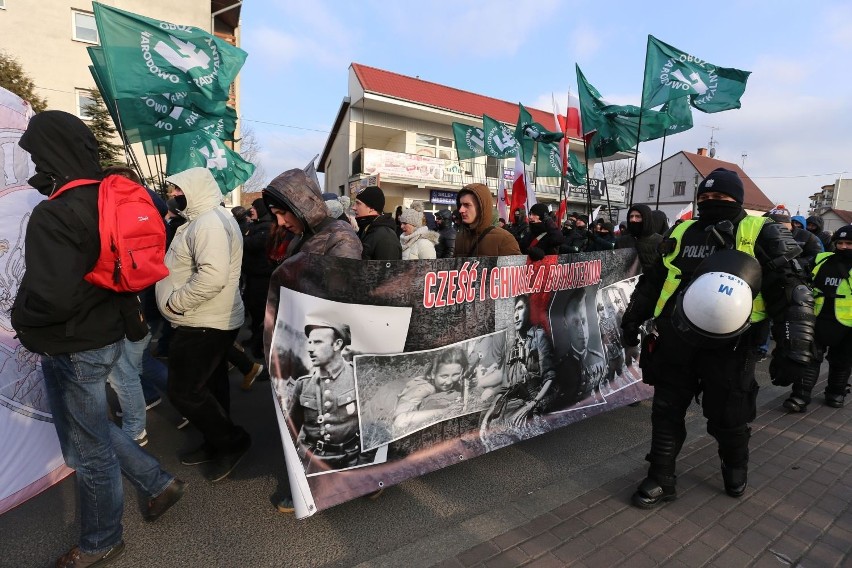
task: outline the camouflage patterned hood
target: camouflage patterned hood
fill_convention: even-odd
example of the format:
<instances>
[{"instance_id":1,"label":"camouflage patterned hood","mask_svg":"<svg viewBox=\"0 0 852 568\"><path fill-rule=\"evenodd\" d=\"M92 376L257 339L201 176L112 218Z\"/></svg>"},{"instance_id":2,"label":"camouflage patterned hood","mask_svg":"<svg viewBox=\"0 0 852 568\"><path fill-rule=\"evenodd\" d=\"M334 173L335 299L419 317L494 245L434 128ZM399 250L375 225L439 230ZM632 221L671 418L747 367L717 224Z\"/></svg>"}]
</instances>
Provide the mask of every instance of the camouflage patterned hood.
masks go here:
<instances>
[{"instance_id":1,"label":"camouflage patterned hood","mask_svg":"<svg viewBox=\"0 0 852 568\"><path fill-rule=\"evenodd\" d=\"M262 196L267 208L275 207L289 209L303 222L307 234L314 234L320 223L328 217L328 212L320 192L320 187L300 169L292 169L284 172L271 181L269 185L262 191Z\"/></svg>"}]
</instances>

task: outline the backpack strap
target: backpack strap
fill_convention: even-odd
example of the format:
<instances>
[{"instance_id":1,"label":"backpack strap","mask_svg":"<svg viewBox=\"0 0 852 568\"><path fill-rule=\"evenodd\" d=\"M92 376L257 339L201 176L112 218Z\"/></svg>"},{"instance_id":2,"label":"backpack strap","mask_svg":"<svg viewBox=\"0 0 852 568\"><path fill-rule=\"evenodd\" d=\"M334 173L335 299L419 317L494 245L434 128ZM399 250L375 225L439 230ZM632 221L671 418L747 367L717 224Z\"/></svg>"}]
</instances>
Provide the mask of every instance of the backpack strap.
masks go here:
<instances>
[{"instance_id":1,"label":"backpack strap","mask_svg":"<svg viewBox=\"0 0 852 568\"><path fill-rule=\"evenodd\" d=\"M468 252L468 256L474 256L474 253L477 249L479 244L488 233L495 228L493 225L488 227L480 234L471 247Z\"/></svg>"},{"instance_id":2,"label":"backpack strap","mask_svg":"<svg viewBox=\"0 0 852 568\"><path fill-rule=\"evenodd\" d=\"M85 179L72 180L74 181L69 182L58 189L51 194L48 199L51 200L57 197L66 191L80 186L100 184L101 180Z\"/></svg>"}]
</instances>

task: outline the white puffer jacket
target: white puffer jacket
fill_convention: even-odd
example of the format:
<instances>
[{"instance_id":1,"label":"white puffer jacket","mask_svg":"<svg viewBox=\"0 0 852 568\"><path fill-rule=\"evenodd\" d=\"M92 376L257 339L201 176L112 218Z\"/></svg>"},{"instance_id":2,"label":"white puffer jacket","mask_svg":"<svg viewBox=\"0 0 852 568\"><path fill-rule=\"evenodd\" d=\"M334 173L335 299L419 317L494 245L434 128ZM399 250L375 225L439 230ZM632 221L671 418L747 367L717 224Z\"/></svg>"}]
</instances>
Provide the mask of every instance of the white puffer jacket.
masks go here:
<instances>
[{"instance_id":1,"label":"white puffer jacket","mask_svg":"<svg viewBox=\"0 0 852 568\"><path fill-rule=\"evenodd\" d=\"M400 234L400 241L402 249L402 260L432 259L436 258L435 244L438 242L439 235L436 231L431 231L425 226L420 226L411 235Z\"/></svg>"},{"instance_id":2,"label":"white puffer jacket","mask_svg":"<svg viewBox=\"0 0 852 568\"><path fill-rule=\"evenodd\" d=\"M158 307L165 318L176 325L231 330L239 328L244 323L244 309L239 290L239 281L243 250L243 241L237 222L229 211L220 205L222 196L217 183L208 169L197 167L168 177L167 181L179 187L186 197L187 207L182 213L188 222L179 227L166 255L165 262L170 275L156 284L156 296Z\"/></svg>"}]
</instances>

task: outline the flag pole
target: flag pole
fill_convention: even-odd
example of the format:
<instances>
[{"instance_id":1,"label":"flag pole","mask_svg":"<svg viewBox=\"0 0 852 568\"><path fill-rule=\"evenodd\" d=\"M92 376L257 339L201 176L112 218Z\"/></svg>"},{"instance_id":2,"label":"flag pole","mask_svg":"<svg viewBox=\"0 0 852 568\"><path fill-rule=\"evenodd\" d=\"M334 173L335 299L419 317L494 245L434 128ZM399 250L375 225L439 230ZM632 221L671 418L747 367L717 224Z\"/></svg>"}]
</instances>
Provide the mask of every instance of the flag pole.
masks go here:
<instances>
[{"instance_id":1,"label":"flag pole","mask_svg":"<svg viewBox=\"0 0 852 568\"><path fill-rule=\"evenodd\" d=\"M608 214L610 221L612 221L612 209L609 194L608 187L608 183L605 194ZM602 169L602 176L606 182L605 165L605 160L601 159ZM599 151L600 154L600 148Z\"/></svg>"},{"instance_id":2,"label":"flag pole","mask_svg":"<svg viewBox=\"0 0 852 568\"><path fill-rule=\"evenodd\" d=\"M587 195L587 203L588 213L590 216L592 212L591 205L590 183L589 172L590 170L589 165L588 148L588 144L594 137L594 131L588 141L584 138L584 160L586 168L586 175L587 179L586 183Z\"/></svg>"},{"instance_id":3,"label":"flag pole","mask_svg":"<svg viewBox=\"0 0 852 568\"><path fill-rule=\"evenodd\" d=\"M659 210L660 196L661 192L661 188L662 168L665 148L667 133L667 128L662 139L661 157L660 159L658 179L656 200L656 204L655 209Z\"/></svg>"},{"instance_id":4,"label":"flag pole","mask_svg":"<svg viewBox=\"0 0 852 568\"><path fill-rule=\"evenodd\" d=\"M646 48L646 53L645 66L643 69L643 83L640 102L640 110L637 129L637 142L635 150L636 156L634 162L630 194L629 206L633 206L634 191L635 193L636 174L638 163L638 149L640 141L642 120L644 109L644 94L646 86L645 80L646 74L644 70L647 66L647 60L648 48L650 45L650 40L651 36L649 33Z\"/></svg>"},{"instance_id":5,"label":"flag pole","mask_svg":"<svg viewBox=\"0 0 852 568\"><path fill-rule=\"evenodd\" d=\"M116 117L118 124L115 125L124 144L125 155L127 160L129 160L139 176L144 180L144 176L139 162L135 155L131 145L128 140L122 121L119 108L118 99L113 99L116 112Z\"/></svg>"}]
</instances>

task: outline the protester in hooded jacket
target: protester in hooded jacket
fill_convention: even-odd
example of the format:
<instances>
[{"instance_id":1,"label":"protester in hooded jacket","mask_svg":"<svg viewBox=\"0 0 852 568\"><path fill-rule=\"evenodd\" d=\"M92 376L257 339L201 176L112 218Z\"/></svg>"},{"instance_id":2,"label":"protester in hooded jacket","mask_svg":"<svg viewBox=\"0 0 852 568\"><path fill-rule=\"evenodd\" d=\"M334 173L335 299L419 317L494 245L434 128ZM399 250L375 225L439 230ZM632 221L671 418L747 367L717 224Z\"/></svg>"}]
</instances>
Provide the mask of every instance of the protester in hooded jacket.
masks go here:
<instances>
[{"instance_id":1,"label":"protester in hooded jacket","mask_svg":"<svg viewBox=\"0 0 852 568\"><path fill-rule=\"evenodd\" d=\"M489 188L483 184L475 183L463 187L457 195L457 206L462 225L457 235L455 246L455 257L520 255L521 252L517 241L513 235L507 231L496 226L492 223L493 199Z\"/></svg>"},{"instance_id":2,"label":"protester in hooded jacket","mask_svg":"<svg viewBox=\"0 0 852 568\"><path fill-rule=\"evenodd\" d=\"M425 224L423 213L413 209L403 208L400 218L402 233L400 237L402 252L402 260L433 259L437 258L435 245L439 239L438 233L430 230Z\"/></svg>"},{"instance_id":3,"label":"protester in hooded jacket","mask_svg":"<svg viewBox=\"0 0 852 568\"><path fill-rule=\"evenodd\" d=\"M453 213L450 210L446 209L438 212L436 216L436 222L439 233L439 239L435 247L437 258L450 258L454 257L455 251L455 243L457 231L454 225L452 218Z\"/></svg>"},{"instance_id":4,"label":"protester in hooded jacket","mask_svg":"<svg viewBox=\"0 0 852 568\"><path fill-rule=\"evenodd\" d=\"M805 217L800 215L796 215L791 217L791 224L794 229L806 230L807 221L806 221Z\"/></svg>"},{"instance_id":5,"label":"protester in hooded jacket","mask_svg":"<svg viewBox=\"0 0 852 568\"><path fill-rule=\"evenodd\" d=\"M314 180L307 176L302 169L291 169L277 176L262 192L263 199L279 227L283 227L294 236L290 243L283 261L272 274L267 299L264 332L264 346L265 358L271 370L277 373L276 362L272 360L272 335L277 321L281 286L283 282L296 278L301 268L301 261L305 254L323 255L346 259L360 260L362 256L362 243L349 223L330 217L326 205ZM281 493L277 508L280 512L292 513L294 508L288 482L281 485ZM329 275L329 279L340 278L338 285L345 286L345 271ZM324 282L326 286L334 287L334 282Z\"/></svg>"},{"instance_id":6,"label":"protester in hooded jacket","mask_svg":"<svg viewBox=\"0 0 852 568\"><path fill-rule=\"evenodd\" d=\"M125 316L139 315L138 300L134 294L122 294L90 284L84 278L100 256L98 200L102 175L95 136L79 118L61 111L44 111L33 116L18 145L31 156L36 172L28 183L48 199L36 203L29 220L24 243L25 270L12 307L11 322L23 347L40 355L45 391L65 464L76 469L80 520L78 544L56 561L58 567L104 564L120 556L124 549L122 515L124 501L122 473L132 480L138 491L146 497L143 516L152 522L181 498L184 484L161 468L160 464L108 418L105 381L123 350L122 341L132 324ZM57 193L64 185L83 179L84 183Z\"/></svg>"},{"instance_id":7,"label":"protester in hooded jacket","mask_svg":"<svg viewBox=\"0 0 852 568\"><path fill-rule=\"evenodd\" d=\"M591 241L585 251L600 251L613 250L615 247L615 236L613 232L613 223L602 221L595 225L594 230L590 232Z\"/></svg>"},{"instance_id":8,"label":"protester in hooded jacket","mask_svg":"<svg viewBox=\"0 0 852 568\"><path fill-rule=\"evenodd\" d=\"M559 250L565 239L561 231L550 217L548 207L543 204L537 203L530 208L529 221L529 233L520 244L521 251L529 255L532 260L540 260L547 255L559 254Z\"/></svg>"},{"instance_id":9,"label":"protester in hooded jacket","mask_svg":"<svg viewBox=\"0 0 852 568\"><path fill-rule=\"evenodd\" d=\"M809 216L806 221L806 229L810 232L818 237L822 244L825 251L834 250L831 248L832 242L832 234L824 229L824 220L818 216Z\"/></svg>"},{"instance_id":10,"label":"protester in hooded jacket","mask_svg":"<svg viewBox=\"0 0 852 568\"><path fill-rule=\"evenodd\" d=\"M639 259L643 272L647 272L654 264L659 255L658 248L663 236L654 231L655 220L649 206L642 204L632 205L628 210L628 217L627 230L616 239L616 249L632 248L637 249Z\"/></svg>"},{"instance_id":11,"label":"protester in hooded jacket","mask_svg":"<svg viewBox=\"0 0 852 568\"><path fill-rule=\"evenodd\" d=\"M573 225L567 233L563 232L566 238L564 243L560 249L560 253L570 253L583 252L589 250L591 246L592 236L587 226L588 220L587 216L578 214L575 219Z\"/></svg>"},{"instance_id":12,"label":"protester in hooded jacket","mask_svg":"<svg viewBox=\"0 0 852 568\"><path fill-rule=\"evenodd\" d=\"M227 353L244 321L244 308L239 289L239 283L243 253L243 240L236 221L227 209L221 206L221 191L211 172L204 167L195 167L168 177L166 181L174 186L172 192L187 223L178 230L165 258L170 274L156 285L157 304L162 314L175 328L170 344L168 388L170 400L178 411L203 434L204 440L201 446L180 456L183 464L188 465L211 462L203 473L213 483L228 476L250 447L252 440L246 431L231 420L228 374Z\"/></svg>"},{"instance_id":13,"label":"protester in hooded jacket","mask_svg":"<svg viewBox=\"0 0 852 568\"><path fill-rule=\"evenodd\" d=\"M650 213L654 222L653 227L654 232L660 235L664 235L668 232L669 228L669 223L666 215L664 211L658 210L654 210Z\"/></svg>"}]
</instances>

